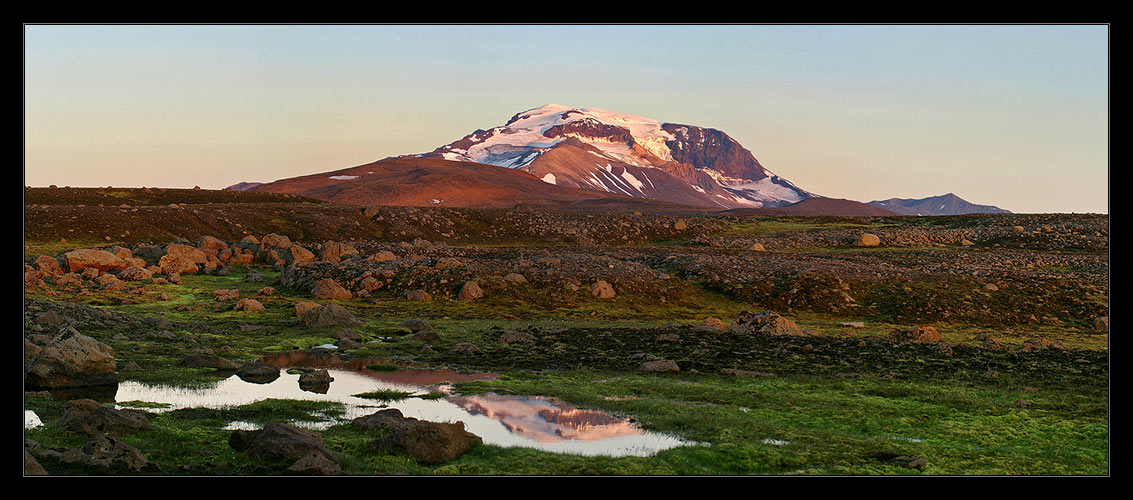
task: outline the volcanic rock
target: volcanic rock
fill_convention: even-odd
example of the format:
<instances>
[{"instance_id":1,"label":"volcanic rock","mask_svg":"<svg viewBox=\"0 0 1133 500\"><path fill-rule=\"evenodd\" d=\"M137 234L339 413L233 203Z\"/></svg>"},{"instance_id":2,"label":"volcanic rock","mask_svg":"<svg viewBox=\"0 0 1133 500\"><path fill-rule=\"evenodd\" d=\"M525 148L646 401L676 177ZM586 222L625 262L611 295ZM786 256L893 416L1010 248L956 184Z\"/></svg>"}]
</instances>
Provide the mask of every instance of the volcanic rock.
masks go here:
<instances>
[{"instance_id":1,"label":"volcanic rock","mask_svg":"<svg viewBox=\"0 0 1133 500\"><path fill-rule=\"evenodd\" d=\"M235 300L239 298L239 289L219 289L212 292L213 293L214 300L222 302Z\"/></svg>"},{"instance_id":2,"label":"volcanic rock","mask_svg":"<svg viewBox=\"0 0 1133 500\"><path fill-rule=\"evenodd\" d=\"M63 260L69 272L80 272L85 269L95 269L101 272L106 271L116 271L124 269L129 265L125 260L107 251L94 249L77 249L63 254Z\"/></svg>"},{"instance_id":3,"label":"volcanic rock","mask_svg":"<svg viewBox=\"0 0 1133 500\"><path fill-rule=\"evenodd\" d=\"M349 255L354 255L358 253L356 249L350 244L332 241L327 241L322 246L322 255L320 260L324 262L338 263L343 258Z\"/></svg>"},{"instance_id":4,"label":"volcanic rock","mask_svg":"<svg viewBox=\"0 0 1133 500\"><path fill-rule=\"evenodd\" d=\"M913 328L893 330L889 335L890 340L902 341L921 342L938 342L943 338L934 327L913 327Z\"/></svg>"},{"instance_id":5,"label":"volcanic rock","mask_svg":"<svg viewBox=\"0 0 1133 500\"><path fill-rule=\"evenodd\" d=\"M421 331L430 331L434 329L426 320L416 319L407 319L399 322L397 326L409 329L413 334Z\"/></svg>"},{"instance_id":6,"label":"volcanic rock","mask_svg":"<svg viewBox=\"0 0 1133 500\"><path fill-rule=\"evenodd\" d=\"M245 364L236 369L235 373L240 379L250 383L263 384L270 383L280 376L280 371L278 367L264 363L254 362Z\"/></svg>"},{"instance_id":7,"label":"volcanic rock","mask_svg":"<svg viewBox=\"0 0 1133 500\"><path fill-rule=\"evenodd\" d=\"M449 352L457 354L481 354L482 350L475 344L471 343L458 343L451 348Z\"/></svg>"},{"instance_id":8,"label":"volcanic rock","mask_svg":"<svg viewBox=\"0 0 1133 500\"><path fill-rule=\"evenodd\" d=\"M728 330L728 327L720 319L713 317L708 317L702 322L701 327L705 329L724 332Z\"/></svg>"},{"instance_id":9,"label":"volcanic rock","mask_svg":"<svg viewBox=\"0 0 1133 500\"><path fill-rule=\"evenodd\" d=\"M283 474L292 475L315 476L331 476L341 474L341 466L332 458L321 452L315 451L310 451L285 470Z\"/></svg>"},{"instance_id":10,"label":"volcanic rock","mask_svg":"<svg viewBox=\"0 0 1133 500\"><path fill-rule=\"evenodd\" d=\"M141 281L151 279L153 274L151 271L136 265L132 265L124 269L117 274L118 278L128 281Z\"/></svg>"},{"instance_id":11,"label":"volcanic rock","mask_svg":"<svg viewBox=\"0 0 1133 500\"><path fill-rule=\"evenodd\" d=\"M464 283L457 297L462 300L473 300L481 298L484 296L483 291L475 281L469 281Z\"/></svg>"},{"instance_id":12,"label":"volcanic rock","mask_svg":"<svg viewBox=\"0 0 1133 500\"><path fill-rule=\"evenodd\" d=\"M58 427L65 430L89 434L106 434L113 437L128 435L143 430L153 430L152 426L147 418L147 413L143 411L128 409L119 410L103 406L95 400L89 399L70 400L66 405L64 411L57 422Z\"/></svg>"},{"instance_id":13,"label":"volcanic rock","mask_svg":"<svg viewBox=\"0 0 1133 500\"><path fill-rule=\"evenodd\" d=\"M772 311L764 311L758 312L742 311L733 321L730 327L732 333L743 335L761 334L776 335L804 335L803 331L791 320L783 317Z\"/></svg>"},{"instance_id":14,"label":"volcanic rock","mask_svg":"<svg viewBox=\"0 0 1133 500\"><path fill-rule=\"evenodd\" d=\"M46 255L42 255L35 258L32 263L37 270L55 275L62 274L64 270L57 259Z\"/></svg>"},{"instance_id":15,"label":"volcanic rock","mask_svg":"<svg viewBox=\"0 0 1133 500\"><path fill-rule=\"evenodd\" d=\"M352 424L364 429L386 428L395 431L385 438L377 440L372 443L377 448L411 456L419 463L430 465L444 463L458 458L474 447L482 443L482 439L474 434L467 432L463 422L442 423L423 421L410 417L404 417L398 409L387 409L368 416L356 418Z\"/></svg>"},{"instance_id":16,"label":"volcanic rock","mask_svg":"<svg viewBox=\"0 0 1133 500\"><path fill-rule=\"evenodd\" d=\"M320 307L318 303L307 301L303 301L295 304L295 308L296 316L302 317L307 311Z\"/></svg>"},{"instance_id":17,"label":"volcanic rock","mask_svg":"<svg viewBox=\"0 0 1133 500\"><path fill-rule=\"evenodd\" d=\"M320 433L296 427L292 425L272 422L265 425L262 430L249 431L241 430L234 430L228 439L229 446L237 451L246 452L249 457L261 460L292 459L300 460L310 453L318 453L333 461L337 461L337 457L325 447Z\"/></svg>"},{"instance_id":18,"label":"volcanic rock","mask_svg":"<svg viewBox=\"0 0 1133 500\"><path fill-rule=\"evenodd\" d=\"M501 335L498 340L499 343L506 345L513 343L532 343L535 341L535 337L531 334L527 332L513 331L508 331Z\"/></svg>"},{"instance_id":19,"label":"volcanic rock","mask_svg":"<svg viewBox=\"0 0 1133 500\"><path fill-rule=\"evenodd\" d=\"M874 247L880 245L880 238L874 234L868 233L862 233L856 242L857 246L861 246Z\"/></svg>"},{"instance_id":20,"label":"volcanic rock","mask_svg":"<svg viewBox=\"0 0 1133 500\"><path fill-rule=\"evenodd\" d=\"M358 319L345 308L335 303L330 303L319 307L308 310L302 315L301 319L306 328L345 327L351 328L364 326L366 324Z\"/></svg>"},{"instance_id":21,"label":"volcanic rock","mask_svg":"<svg viewBox=\"0 0 1133 500\"><path fill-rule=\"evenodd\" d=\"M312 292L313 296L317 299L324 300L348 300L352 298L352 294L332 279L328 278L324 278L316 282Z\"/></svg>"},{"instance_id":22,"label":"volcanic rock","mask_svg":"<svg viewBox=\"0 0 1133 500\"><path fill-rule=\"evenodd\" d=\"M591 294L600 298L612 298L616 295L612 286L607 282L603 280L595 281L591 286Z\"/></svg>"},{"instance_id":23,"label":"volcanic rock","mask_svg":"<svg viewBox=\"0 0 1133 500\"><path fill-rule=\"evenodd\" d=\"M334 379L325 368L314 371L301 374L299 378L299 385L323 385L330 384Z\"/></svg>"},{"instance_id":24,"label":"volcanic rock","mask_svg":"<svg viewBox=\"0 0 1133 500\"><path fill-rule=\"evenodd\" d=\"M1094 330L1100 332L1109 332L1109 321L1108 316L1103 316L1095 319L1093 323Z\"/></svg>"},{"instance_id":25,"label":"volcanic rock","mask_svg":"<svg viewBox=\"0 0 1133 500\"><path fill-rule=\"evenodd\" d=\"M45 346L38 356L27 369L25 382L29 388L59 388L117 384L115 352L111 347L68 327L64 339Z\"/></svg>"},{"instance_id":26,"label":"volcanic rock","mask_svg":"<svg viewBox=\"0 0 1133 500\"><path fill-rule=\"evenodd\" d=\"M674 372L679 371L679 367L676 362L669 360L655 360L651 361L646 361L639 366L639 370L645 372Z\"/></svg>"},{"instance_id":27,"label":"volcanic rock","mask_svg":"<svg viewBox=\"0 0 1133 500\"><path fill-rule=\"evenodd\" d=\"M261 312L266 310L265 306L257 300L249 298L246 298L239 301L234 308L235 311L254 312Z\"/></svg>"},{"instance_id":28,"label":"volcanic rock","mask_svg":"<svg viewBox=\"0 0 1133 500\"><path fill-rule=\"evenodd\" d=\"M379 251L366 259L378 262L382 262L387 261L396 260L396 255L389 251Z\"/></svg>"}]
</instances>

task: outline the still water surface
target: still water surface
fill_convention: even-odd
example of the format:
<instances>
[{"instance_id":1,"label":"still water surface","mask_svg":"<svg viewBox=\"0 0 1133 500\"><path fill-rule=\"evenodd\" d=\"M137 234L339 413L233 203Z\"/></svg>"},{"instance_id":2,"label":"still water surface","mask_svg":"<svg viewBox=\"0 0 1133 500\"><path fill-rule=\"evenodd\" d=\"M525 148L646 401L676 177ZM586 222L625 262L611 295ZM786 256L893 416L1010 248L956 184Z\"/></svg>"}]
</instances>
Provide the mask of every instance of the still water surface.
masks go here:
<instances>
[{"instance_id":1,"label":"still water surface","mask_svg":"<svg viewBox=\"0 0 1133 500\"><path fill-rule=\"evenodd\" d=\"M320 422L292 422L297 425L313 429L320 429L372 413L382 408L396 408L406 416L434 422L463 422L467 430L481 437L485 443L499 446L536 448L544 451L592 456L648 456L669 448L699 444L667 435L643 430L631 421L598 411L578 408L553 398L489 394L464 396L451 394L449 384L462 381L493 379L497 374L484 373L460 374L454 372L404 369L393 372L377 372L364 369L366 361L341 362L335 359L290 354L262 360L283 368L300 366L326 367L334 380L323 393L304 390L298 384L299 375L282 372L279 378L267 384L250 383L233 376L207 388L185 388L147 385L130 381L119 383L115 400L119 402L142 401L168 404L169 408L145 409L156 412L193 407L217 408L244 405L269 398L336 402L344 404L345 414L336 420L328 416ZM418 395L441 391L447 396L437 399L408 398L389 402L356 397L355 394L375 391L400 391ZM255 425L237 421L229 424L228 428L253 429Z\"/></svg>"}]
</instances>

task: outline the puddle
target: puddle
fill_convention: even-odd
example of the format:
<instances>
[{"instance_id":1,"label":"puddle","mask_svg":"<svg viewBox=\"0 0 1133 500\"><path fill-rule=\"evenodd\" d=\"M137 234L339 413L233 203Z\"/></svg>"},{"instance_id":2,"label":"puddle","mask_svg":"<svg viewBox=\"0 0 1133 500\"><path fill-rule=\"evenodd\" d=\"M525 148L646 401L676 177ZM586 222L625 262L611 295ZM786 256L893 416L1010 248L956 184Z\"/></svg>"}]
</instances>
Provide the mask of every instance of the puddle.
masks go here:
<instances>
[{"instance_id":1,"label":"puddle","mask_svg":"<svg viewBox=\"0 0 1133 500\"><path fill-rule=\"evenodd\" d=\"M43 425L43 423L36 413L30 410L25 410L24 417L24 429L30 429L38 427Z\"/></svg>"},{"instance_id":2,"label":"puddle","mask_svg":"<svg viewBox=\"0 0 1133 500\"><path fill-rule=\"evenodd\" d=\"M464 422L467 430L481 437L485 443L499 446L536 448L544 451L592 456L648 456L669 448L699 444L663 434L645 431L628 420L597 411L578 408L552 398L489 394L466 396L449 394L451 383L473 380L490 380L498 375L490 373L459 374L455 372L405 369L392 372L377 372L364 368L375 360L344 361L334 356L316 356L298 351L265 358L261 361L283 368L278 379L266 384L250 383L233 376L207 388L184 388L148 385L127 381L118 385L115 401L142 401L169 404L167 408L146 408L153 413L193 407L217 408L244 405L269 398L337 402L344 404L345 414L337 420L329 418L319 422L292 422L296 425L317 430L373 413L380 408L396 408L406 416L434 422ZM305 391L300 388L297 374L287 374L285 369L296 367L326 368L334 379L324 393ZM450 395L435 399L408 398L396 401L382 401L357 397L353 395L375 391L397 391L420 395L437 392ZM227 429L256 429L256 425L246 422L230 422Z\"/></svg>"}]
</instances>

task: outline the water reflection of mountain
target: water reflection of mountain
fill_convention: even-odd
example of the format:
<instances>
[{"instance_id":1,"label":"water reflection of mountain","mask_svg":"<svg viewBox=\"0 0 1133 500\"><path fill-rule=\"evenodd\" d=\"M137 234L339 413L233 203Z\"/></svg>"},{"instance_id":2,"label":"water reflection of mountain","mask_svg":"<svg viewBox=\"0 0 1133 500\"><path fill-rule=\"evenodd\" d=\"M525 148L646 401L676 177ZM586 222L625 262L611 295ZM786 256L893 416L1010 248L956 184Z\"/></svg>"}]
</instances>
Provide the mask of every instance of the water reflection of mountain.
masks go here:
<instances>
[{"instance_id":1,"label":"water reflection of mountain","mask_svg":"<svg viewBox=\"0 0 1133 500\"><path fill-rule=\"evenodd\" d=\"M591 410L584 410L577 409L573 410L562 410L558 411L546 410L539 411L538 415L549 422L579 430L597 426L612 425L617 424L622 422L622 420L613 416Z\"/></svg>"},{"instance_id":2,"label":"water reflection of mountain","mask_svg":"<svg viewBox=\"0 0 1133 500\"><path fill-rule=\"evenodd\" d=\"M552 398L508 396L490 394L473 396L453 396L445 399L472 414L485 416L499 421L505 428L514 433L544 443L568 440L577 441L589 441L621 436L641 435L645 432L629 421L598 411L577 408Z\"/></svg>"}]
</instances>

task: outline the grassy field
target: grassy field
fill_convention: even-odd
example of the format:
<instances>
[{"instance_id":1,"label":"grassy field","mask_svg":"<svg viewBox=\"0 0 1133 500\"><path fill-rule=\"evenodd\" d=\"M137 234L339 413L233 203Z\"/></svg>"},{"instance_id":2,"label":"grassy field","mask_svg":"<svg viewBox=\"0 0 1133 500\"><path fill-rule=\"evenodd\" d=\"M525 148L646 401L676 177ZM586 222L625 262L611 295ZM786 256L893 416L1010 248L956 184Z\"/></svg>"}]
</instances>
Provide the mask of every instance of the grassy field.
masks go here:
<instances>
[{"instance_id":1,"label":"grassy field","mask_svg":"<svg viewBox=\"0 0 1133 500\"><path fill-rule=\"evenodd\" d=\"M633 421L643 428L699 444L668 449L651 456L588 457L483 443L451 462L428 466L371 445L390 431L362 430L344 422L319 430L328 448L340 458L345 475L1109 475L1109 335L1094 330L1091 318L1108 309L1108 288L1086 282L1087 265L1042 262L1035 271L1062 274L985 291L986 275L942 273L906 279L859 281L806 273L720 283L697 279L696 260L739 250L705 249L689 234L680 238L661 236L611 245L569 246L569 253L642 252L625 258L669 275L652 289L619 286L616 298L600 299L560 281L501 286L474 302L443 297L427 302L406 301L401 287L390 285L363 299L336 301L365 323L356 329L363 347L349 351L370 372L395 374L413 367L499 373L497 378L452 384L454 396L489 394L552 397L579 408L593 409ZM81 332L113 347L121 381L185 388L213 388L233 372L183 366L181 357L195 349L209 349L235 361L251 361L335 342L340 328L305 328L295 313L295 303L314 300L308 290L292 290L270 284L280 270L257 268L269 281L245 282L249 269L234 266L227 275L184 274L181 284L134 284L121 291L79 289L49 285L25 287L26 299L86 304L134 317L164 317L166 326L128 326L110 320L80 327ZM116 401L119 407L149 410L153 429L120 438L143 452L150 464L142 471L107 470L48 460L40 463L53 475L280 475L291 463L254 460L228 446L230 423L337 422L347 411L342 403L268 398L222 408L169 409L168 401ZM208 206L246 199L198 192L145 192L96 189L80 194L109 213L120 209L111 203L161 203L182 196L190 209L162 209L198 233L231 217L257 229L317 231L316 242L346 234L363 238L378 230L377 222L341 207L321 208L300 199L264 195L262 203L296 205L305 225L267 214L240 214ZM963 216L932 218L756 217L734 221L721 237L780 237L823 230L852 230L909 225L925 228L979 224L983 219ZM876 255L903 259L932 258L946 263L971 257L956 246L862 248L846 246L785 248L783 255L849 260ZM87 437L56 427L67 399L29 392L23 401L45 424L23 432L26 437L54 450L82 447ZM744 337L702 327L708 317L728 324L743 311L776 310L813 335ZM137 242L139 235L119 239L116 226L60 240L58 227L38 229L49 236L25 240L25 256L54 255L78 247ZM497 241L478 237L452 243L449 248L490 247L496 260L524 244L552 251L566 243L515 233ZM356 394L379 406L408 398L441 399L447 394L429 389L416 393L385 389ZM935 328L943 337L940 343L902 343L890 339L890 332L915 325ZM215 302L212 292L223 289L258 299L267 310L257 313L234 312L232 302ZM399 321L427 319L441 340L414 340ZM640 370L643 358L675 361L679 372L653 373ZM518 332L531 334L532 342L504 343L501 336ZM450 350L463 342L476 344L483 352L469 355ZM738 259L720 264L723 274L744 272ZM1061 348L1028 348L1035 337L1061 344ZM32 194L47 205L60 191L38 190ZM851 293L859 307L828 307ZM1069 247L1041 252L1058 257L1084 251ZM1049 314L1027 320L1036 299ZM39 221L55 220L53 207L40 208ZM34 315L25 322L25 333L49 333L36 328ZM427 265L403 268L415 280ZM163 236L167 228L152 221L151 234ZM247 231L227 227L229 241ZM276 286L274 295L256 295L265 286Z\"/></svg>"}]
</instances>

